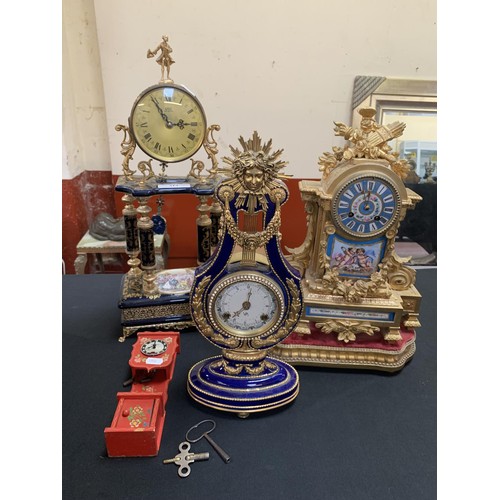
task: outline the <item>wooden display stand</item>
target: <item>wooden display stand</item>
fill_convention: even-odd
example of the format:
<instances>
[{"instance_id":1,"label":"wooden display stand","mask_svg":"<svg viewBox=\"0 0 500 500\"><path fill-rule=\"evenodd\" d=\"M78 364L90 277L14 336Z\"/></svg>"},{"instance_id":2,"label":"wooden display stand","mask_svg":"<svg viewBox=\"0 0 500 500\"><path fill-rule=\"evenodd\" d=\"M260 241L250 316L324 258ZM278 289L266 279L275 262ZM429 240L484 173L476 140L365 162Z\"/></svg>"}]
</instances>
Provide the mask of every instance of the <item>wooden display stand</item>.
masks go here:
<instances>
[{"instance_id":1,"label":"wooden display stand","mask_svg":"<svg viewBox=\"0 0 500 500\"><path fill-rule=\"evenodd\" d=\"M132 387L130 392L117 392L118 404L110 427L105 428L104 432L108 457L123 457L156 456L159 450L166 413L165 409L168 396L168 387L174 371L176 357L180 350L178 332L142 332L137 335L138 341L134 344L129 362L132 372ZM144 343L153 340L164 341L168 348L161 354L154 356L147 356L140 350Z\"/></svg>"}]
</instances>

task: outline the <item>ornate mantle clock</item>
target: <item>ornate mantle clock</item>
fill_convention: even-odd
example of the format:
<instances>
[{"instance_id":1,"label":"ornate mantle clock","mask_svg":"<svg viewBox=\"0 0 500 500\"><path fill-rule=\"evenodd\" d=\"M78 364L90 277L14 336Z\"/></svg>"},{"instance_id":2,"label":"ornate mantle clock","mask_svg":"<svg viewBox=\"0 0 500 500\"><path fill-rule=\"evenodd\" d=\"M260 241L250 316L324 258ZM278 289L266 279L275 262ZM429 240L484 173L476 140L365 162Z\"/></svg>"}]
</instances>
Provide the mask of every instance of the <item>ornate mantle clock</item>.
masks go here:
<instances>
[{"instance_id":1,"label":"ornate mantle clock","mask_svg":"<svg viewBox=\"0 0 500 500\"><path fill-rule=\"evenodd\" d=\"M282 344L274 348L272 355L294 364L363 368L393 371L400 370L415 352L415 329L421 325L418 318L421 297L414 285L416 276L416 271L406 265L409 259L400 258L395 251L395 240L399 225L408 210L414 208L421 197L406 187L403 181L409 169L407 162L395 156L388 142L402 134L406 124L398 122L383 126L375 123L375 108L364 108L359 111L361 115L360 129L356 129L335 121L335 135L345 138L348 142L343 148L335 147L319 159L321 181L302 181L299 185L307 216L307 232L305 241L299 248L289 249L291 264L300 270L303 278L304 310L299 326Z\"/></svg>"},{"instance_id":2,"label":"ornate mantle clock","mask_svg":"<svg viewBox=\"0 0 500 500\"><path fill-rule=\"evenodd\" d=\"M278 172L287 163L278 159L283 150L271 152L271 140L264 145L256 132L247 142L240 137L241 150L231 147L234 158L223 158L231 167L232 177L220 183L215 194L223 209L220 244L209 260L196 269L191 298L192 316L197 328L204 337L222 350L222 355L200 361L191 368L188 377L188 391L192 398L203 405L247 417L250 413L267 411L289 403L298 395L299 382L296 370L287 363L267 356L268 351L288 336L294 329L300 318L303 305L300 275L281 254L280 242L281 206L287 201L289 194L286 185L279 179L286 176Z\"/></svg>"},{"instance_id":3,"label":"ornate mantle clock","mask_svg":"<svg viewBox=\"0 0 500 500\"><path fill-rule=\"evenodd\" d=\"M193 281L194 269L157 270L154 248L154 234L157 227L168 237L165 220L161 215L162 195L193 193L199 200L197 225L198 229L198 264L206 261L217 243L219 221L222 211L220 204L214 202L211 207L208 202L219 180L217 176L217 145L213 137L213 132L221 129L217 124L208 127L202 104L185 86L175 83L170 77L170 69L173 62L168 37L164 36L156 49L147 51L148 58L158 55L156 61L161 67L161 79L158 83L142 91L133 104L127 126L120 124L114 128L119 132L124 132L121 147L123 175L119 177L115 189L123 194L122 200L125 205L122 211L125 223L129 272L124 276L119 306L122 312L123 339L141 329L181 329L193 325L189 308L189 292ZM191 159L191 169L186 177L171 177L166 174L167 164L181 161ZM213 165L206 175L202 175L204 164L191 158L202 145ZM131 164L137 145L150 159L139 161L134 170ZM149 204L152 197L157 197L159 212L156 216L150 217L151 208ZM155 174L152 163L154 159L159 162L160 172Z\"/></svg>"}]
</instances>

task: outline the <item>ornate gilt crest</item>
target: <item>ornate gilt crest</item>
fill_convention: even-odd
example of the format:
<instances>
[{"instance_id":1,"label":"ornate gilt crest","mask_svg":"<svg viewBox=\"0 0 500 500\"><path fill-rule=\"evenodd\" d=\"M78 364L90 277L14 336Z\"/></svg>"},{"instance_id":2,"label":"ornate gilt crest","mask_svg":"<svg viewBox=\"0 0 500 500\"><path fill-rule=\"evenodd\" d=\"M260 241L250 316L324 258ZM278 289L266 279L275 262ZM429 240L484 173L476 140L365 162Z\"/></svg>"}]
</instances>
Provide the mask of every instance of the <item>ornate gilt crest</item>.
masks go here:
<instances>
[{"instance_id":1,"label":"ornate gilt crest","mask_svg":"<svg viewBox=\"0 0 500 500\"><path fill-rule=\"evenodd\" d=\"M281 185L275 180L291 177L278 172L289 163L278 159L284 150L282 149L272 152L272 138L265 145L255 130L252 137L246 142L241 135L238 140L243 150L230 146L233 157L223 157L223 162L230 167L214 169L217 173L223 173L230 174L234 178L227 183L227 187L232 189L237 197L236 206L241 207L246 206L251 214L259 202L266 211L267 207L266 195L273 193L279 196L277 189L281 189Z\"/></svg>"},{"instance_id":2,"label":"ornate gilt crest","mask_svg":"<svg viewBox=\"0 0 500 500\"><path fill-rule=\"evenodd\" d=\"M329 268L325 273L321 281L323 288L333 295L338 295L343 297L347 303L352 303L359 302L365 298L389 298L392 292L386 280L381 272L376 272L371 275L369 281L365 280L341 279L337 268Z\"/></svg>"},{"instance_id":3,"label":"ornate gilt crest","mask_svg":"<svg viewBox=\"0 0 500 500\"><path fill-rule=\"evenodd\" d=\"M362 108L359 112L362 117L359 129L348 126L341 122L335 122L335 135L342 137L351 143L344 146L344 148L333 147L331 152L325 152L319 159L320 170L324 178L328 176L332 169L336 167L340 161L356 158L377 159L383 159L388 161L391 169L402 179L406 178L411 168L405 159L400 159L392 152L392 148L388 145L389 141L402 135L407 124L396 122L386 125L377 124L374 118L376 112L375 108Z\"/></svg>"}]
</instances>

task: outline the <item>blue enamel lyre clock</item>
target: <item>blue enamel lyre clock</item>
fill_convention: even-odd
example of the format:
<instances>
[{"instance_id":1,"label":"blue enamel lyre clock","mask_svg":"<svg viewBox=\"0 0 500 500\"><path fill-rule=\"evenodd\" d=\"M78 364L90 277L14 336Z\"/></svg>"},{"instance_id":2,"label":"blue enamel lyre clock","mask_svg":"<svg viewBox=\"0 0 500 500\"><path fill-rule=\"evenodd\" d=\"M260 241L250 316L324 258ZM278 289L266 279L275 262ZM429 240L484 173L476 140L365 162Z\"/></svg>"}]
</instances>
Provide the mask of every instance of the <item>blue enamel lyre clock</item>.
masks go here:
<instances>
[{"instance_id":1,"label":"blue enamel lyre clock","mask_svg":"<svg viewBox=\"0 0 500 500\"><path fill-rule=\"evenodd\" d=\"M216 188L215 196L223 208L220 242L216 250L208 261L196 269L190 300L192 318L201 334L212 343L223 350L221 355L201 361L192 367L188 376L188 391L193 399L206 406L236 414L243 418L251 413L269 410L282 406L294 400L300 390L297 372L288 364L268 356L267 351L287 337L293 330L299 320L302 310L302 295L300 275L286 260L280 249L281 206L288 200L288 189L280 179L283 175L278 172L287 163L279 160L282 150L271 152L271 140L264 144L255 131L252 138L247 141L240 137L239 141L243 149L231 148L233 158L223 158L230 167L224 171L230 176Z\"/></svg>"}]
</instances>

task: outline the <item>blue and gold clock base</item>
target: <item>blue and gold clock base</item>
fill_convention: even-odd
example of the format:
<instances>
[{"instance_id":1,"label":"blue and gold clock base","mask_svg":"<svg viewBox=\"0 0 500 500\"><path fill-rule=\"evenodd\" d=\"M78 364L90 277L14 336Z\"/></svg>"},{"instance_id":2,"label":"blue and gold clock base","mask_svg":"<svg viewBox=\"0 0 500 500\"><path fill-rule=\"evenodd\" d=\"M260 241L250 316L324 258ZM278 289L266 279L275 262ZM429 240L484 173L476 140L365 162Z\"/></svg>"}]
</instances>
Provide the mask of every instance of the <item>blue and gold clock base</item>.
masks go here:
<instances>
[{"instance_id":1,"label":"blue and gold clock base","mask_svg":"<svg viewBox=\"0 0 500 500\"><path fill-rule=\"evenodd\" d=\"M219 410L236 413L241 418L247 417L252 413L267 411L286 405L295 399L299 391L299 378L295 369L285 362L270 357L254 362L236 362L223 356L217 356L200 361L194 365L189 372L187 385L190 396L200 404Z\"/></svg>"}]
</instances>

